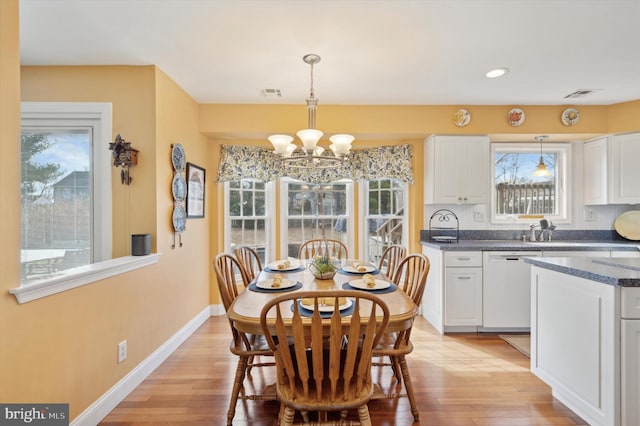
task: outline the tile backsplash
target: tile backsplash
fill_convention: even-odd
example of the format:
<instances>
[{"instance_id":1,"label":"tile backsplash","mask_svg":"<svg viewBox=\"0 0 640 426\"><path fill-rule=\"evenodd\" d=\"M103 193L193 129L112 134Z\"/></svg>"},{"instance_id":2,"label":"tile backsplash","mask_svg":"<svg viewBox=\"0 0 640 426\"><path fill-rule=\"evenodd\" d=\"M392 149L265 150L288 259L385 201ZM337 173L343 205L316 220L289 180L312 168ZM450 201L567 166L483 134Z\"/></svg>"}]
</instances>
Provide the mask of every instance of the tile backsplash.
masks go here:
<instances>
[{"instance_id":1,"label":"tile backsplash","mask_svg":"<svg viewBox=\"0 0 640 426\"><path fill-rule=\"evenodd\" d=\"M472 230L475 232L486 231L488 235L496 235L495 231L503 231L506 235L520 236L523 231L529 231L529 223L492 224L490 220L490 213L488 205L480 208L480 220L478 220L478 208L472 205L454 204L452 205L425 205L424 230L428 230L431 216L435 211L443 208L448 209L455 213L459 221L459 230L464 231ZM606 205L604 206L588 206L589 211L582 209L573 212L573 218L571 223L564 223L558 224L554 234L563 239L563 231L579 231L583 233L590 231L607 231L617 236L614 227L614 221L624 211L640 209L640 206L620 205ZM585 220L585 216L591 216L592 220ZM531 223L538 222L534 218ZM509 237L503 239L513 239Z\"/></svg>"}]
</instances>

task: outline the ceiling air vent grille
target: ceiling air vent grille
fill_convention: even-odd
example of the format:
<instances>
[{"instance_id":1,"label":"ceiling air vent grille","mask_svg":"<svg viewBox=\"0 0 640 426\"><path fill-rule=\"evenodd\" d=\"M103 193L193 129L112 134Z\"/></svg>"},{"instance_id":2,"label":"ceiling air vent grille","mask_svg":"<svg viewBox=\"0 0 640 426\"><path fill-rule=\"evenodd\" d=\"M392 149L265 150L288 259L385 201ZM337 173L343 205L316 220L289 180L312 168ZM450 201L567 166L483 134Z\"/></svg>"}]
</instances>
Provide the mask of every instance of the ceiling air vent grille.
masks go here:
<instances>
[{"instance_id":1,"label":"ceiling air vent grille","mask_svg":"<svg viewBox=\"0 0 640 426\"><path fill-rule=\"evenodd\" d=\"M278 98L282 96L281 91L280 89L276 89L269 88L265 89L261 89L261 95L265 97L276 98Z\"/></svg>"},{"instance_id":2,"label":"ceiling air vent grille","mask_svg":"<svg viewBox=\"0 0 640 426\"><path fill-rule=\"evenodd\" d=\"M579 89L563 97L566 99L570 99L581 98L586 96L599 89Z\"/></svg>"}]
</instances>

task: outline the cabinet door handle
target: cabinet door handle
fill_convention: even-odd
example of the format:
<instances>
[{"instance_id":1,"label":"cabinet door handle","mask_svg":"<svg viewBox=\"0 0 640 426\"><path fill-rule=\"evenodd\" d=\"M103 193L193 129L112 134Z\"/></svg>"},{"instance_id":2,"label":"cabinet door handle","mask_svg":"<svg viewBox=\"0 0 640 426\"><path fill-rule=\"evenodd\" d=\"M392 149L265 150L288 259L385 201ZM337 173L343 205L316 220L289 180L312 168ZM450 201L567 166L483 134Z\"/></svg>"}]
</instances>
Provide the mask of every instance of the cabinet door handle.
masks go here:
<instances>
[{"instance_id":1,"label":"cabinet door handle","mask_svg":"<svg viewBox=\"0 0 640 426\"><path fill-rule=\"evenodd\" d=\"M457 278L460 280L467 280L471 279L471 276L458 276Z\"/></svg>"},{"instance_id":2,"label":"cabinet door handle","mask_svg":"<svg viewBox=\"0 0 640 426\"><path fill-rule=\"evenodd\" d=\"M468 261L471 259L468 257L458 257L457 260L462 261Z\"/></svg>"}]
</instances>

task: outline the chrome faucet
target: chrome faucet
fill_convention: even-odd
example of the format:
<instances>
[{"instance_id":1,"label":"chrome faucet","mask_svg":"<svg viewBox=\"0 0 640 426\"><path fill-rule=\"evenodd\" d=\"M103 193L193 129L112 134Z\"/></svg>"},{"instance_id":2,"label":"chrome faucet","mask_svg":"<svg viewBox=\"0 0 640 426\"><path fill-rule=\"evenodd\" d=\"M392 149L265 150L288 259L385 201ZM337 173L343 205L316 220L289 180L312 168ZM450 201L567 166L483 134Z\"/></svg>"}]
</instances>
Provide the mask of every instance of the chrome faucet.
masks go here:
<instances>
[{"instance_id":1,"label":"chrome faucet","mask_svg":"<svg viewBox=\"0 0 640 426\"><path fill-rule=\"evenodd\" d=\"M530 241L534 242L538 239L536 239L535 228L539 226L539 224L534 223L530 225ZM542 231L540 235L542 236Z\"/></svg>"}]
</instances>

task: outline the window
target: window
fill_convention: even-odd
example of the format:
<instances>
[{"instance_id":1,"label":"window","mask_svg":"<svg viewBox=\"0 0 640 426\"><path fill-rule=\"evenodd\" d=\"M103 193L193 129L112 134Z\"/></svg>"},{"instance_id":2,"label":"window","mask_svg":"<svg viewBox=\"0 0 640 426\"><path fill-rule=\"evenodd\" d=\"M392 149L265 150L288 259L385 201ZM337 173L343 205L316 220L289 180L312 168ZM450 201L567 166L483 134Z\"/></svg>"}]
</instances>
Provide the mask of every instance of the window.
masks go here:
<instances>
[{"instance_id":1,"label":"window","mask_svg":"<svg viewBox=\"0 0 640 426\"><path fill-rule=\"evenodd\" d=\"M282 256L297 258L300 245L306 240L324 237L341 241L352 247L353 235L353 221L351 212L353 201L353 183L344 181L328 184L310 184L288 179L282 179L281 194L281 250Z\"/></svg>"},{"instance_id":2,"label":"window","mask_svg":"<svg viewBox=\"0 0 640 426\"><path fill-rule=\"evenodd\" d=\"M491 148L492 152L492 222L497 223L512 222L520 220L530 222L526 215L542 215L546 218L560 222L570 222L569 186L571 145L544 143L541 151L540 144L504 143L494 143ZM534 176L534 172L540 160L541 156L551 176Z\"/></svg>"},{"instance_id":3,"label":"window","mask_svg":"<svg viewBox=\"0 0 640 426\"><path fill-rule=\"evenodd\" d=\"M364 249L363 258L376 264L388 246L396 244L406 246L407 236L407 184L395 179L379 179L364 181L361 201L361 205L365 209L363 216L364 220L361 225L363 241L361 245Z\"/></svg>"},{"instance_id":4,"label":"window","mask_svg":"<svg viewBox=\"0 0 640 426\"><path fill-rule=\"evenodd\" d=\"M39 103L22 103L21 155L21 189L22 193L21 218L21 270L22 282L56 276L61 271L111 258L110 163L106 142L110 139L111 104Z\"/></svg>"},{"instance_id":5,"label":"window","mask_svg":"<svg viewBox=\"0 0 640 426\"><path fill-rule=\"evenodd\" d=\"M270 219L273 215L273 183L267 183L250 180L225 182L225 204L226 208L225 221L225 245L227 253L234 253L234 249L241 245L248 245L256 250L263 264L270 260L271 246L273 240Z\"/></svg>"}]
</instances>

